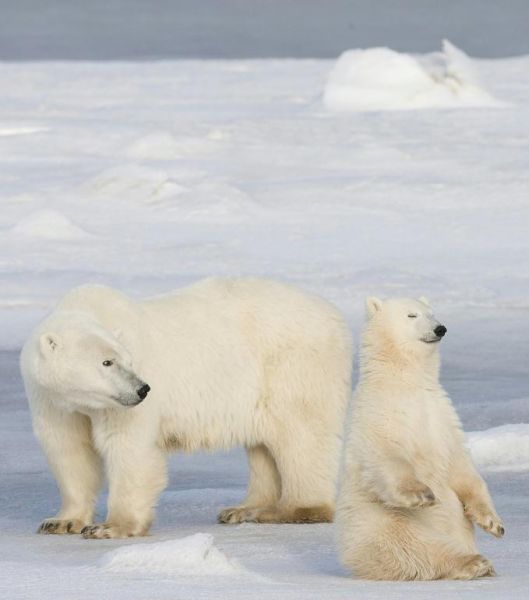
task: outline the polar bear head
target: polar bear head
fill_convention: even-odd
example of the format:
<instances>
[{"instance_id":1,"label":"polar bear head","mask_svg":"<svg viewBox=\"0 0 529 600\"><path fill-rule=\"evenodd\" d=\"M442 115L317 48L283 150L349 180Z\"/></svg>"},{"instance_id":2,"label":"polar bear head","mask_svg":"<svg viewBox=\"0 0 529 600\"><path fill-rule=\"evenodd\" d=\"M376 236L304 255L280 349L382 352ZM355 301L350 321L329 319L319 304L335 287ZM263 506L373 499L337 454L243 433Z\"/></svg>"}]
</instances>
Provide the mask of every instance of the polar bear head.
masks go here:
<instances>
[{"instance_id":1,"label":"polar bear head","mask_svg":"<svg viewBox=\"0 0 529 600\"><path fill-rule=\"evenodd\" d=\"M371 331L376 330L378 337L386 342L390 341L393 348L403 352L411 352L415 354L429 354L437 345L446 333L447 329L434 316L428 301L423 297L416 299L407 298L391 299L383 301L375 297L371 297L366 300L368 327Z\"/></svg>"},{"instance_id":2,"label":"polar bear head","mask_svg":"<svg viewBox=\"0 0 529 600\"><path fill-rule=\"evenodd\" d=\"M131 355L115 334L110 332L89 316L71 311L63 311L55 317L46 321L33 337L30 349L24 349L22 359L23 371L29 372L36 384L47 391L50 398L72 410L115 408L121 406L129 407L137 405L144 400L151 388L135 373Z\"/></svg>"}]
</instances>

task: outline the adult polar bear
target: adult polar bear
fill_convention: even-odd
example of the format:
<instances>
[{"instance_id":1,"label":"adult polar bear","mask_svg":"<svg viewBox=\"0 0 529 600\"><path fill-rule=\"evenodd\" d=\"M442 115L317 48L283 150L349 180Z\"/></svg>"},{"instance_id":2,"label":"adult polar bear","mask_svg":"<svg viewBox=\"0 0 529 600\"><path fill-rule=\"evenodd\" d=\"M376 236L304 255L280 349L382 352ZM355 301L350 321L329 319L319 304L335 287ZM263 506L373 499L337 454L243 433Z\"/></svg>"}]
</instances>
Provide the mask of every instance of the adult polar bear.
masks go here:
<instances>
[{"instance_id":1,"label":"adult polar bear","mask_svg":"<svg viewBox=\"0 0 529 600\"><path fill-rule=\"evenodd\" d=\"M87 539L144 535L150 528L158 495L166 484L166 453L171 450L226 449L240 444L247 448L251 477L243 505L221 511L220 522L315 522L332 520L344 414L350 391L352 352L348 328L341 314L328 302L280 283L256 279L208 279L171 294L136 302L112 288L91 285L74 289L66 295L52 314L34 331L22 350L21 366L35 431L61 490L62 506L57 516L42 523L39 531L46 533L82 533ZM103 524L92 525L94 505L102 480L102 463L109 482L108 517Z\"/></svg>"}]
</instances>

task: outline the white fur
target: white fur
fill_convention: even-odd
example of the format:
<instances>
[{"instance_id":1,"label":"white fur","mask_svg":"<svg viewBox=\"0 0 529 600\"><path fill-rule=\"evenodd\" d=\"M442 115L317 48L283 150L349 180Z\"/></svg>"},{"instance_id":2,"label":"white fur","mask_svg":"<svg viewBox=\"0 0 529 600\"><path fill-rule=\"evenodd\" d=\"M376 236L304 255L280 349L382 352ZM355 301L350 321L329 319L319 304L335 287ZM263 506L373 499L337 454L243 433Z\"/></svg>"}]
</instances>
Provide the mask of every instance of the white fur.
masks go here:
<instances>
[{"instance_id":1,"label":"white fur","mask_svg":"<svg viewBox=\"0 0 529 600\"><path fill-rule=\"evenodd\" d=\"M345 472L339 496L337 512L338 543L342 562L357 576L373 579L465 579L494 574L491 563L477 553L472 522L497 536L503 535L503 527L496 513L484 482L475 469L466 448L459 420L451 403L439 382L439 353L434 330L439 324L425 300L402 299L383 301L371 297L367 302L367 323L363 334L359 384L354 394L350 432L346 453Z\"/></svg>"},{"instance_id":2,"label":"white fur","mask_svg":"<svg viewBox=\"0 0 529 600\"><path fill-rule=\"evenodd\" d=\"M328 520L332 515L344 413L350 389L351 345L348 329L340 313L327 302L283 284L255 279L206 280L168 295L135 302L115 290L100 286L86 286L72 290L32 335L23 348L21 365L35 430L61 489L62 507L57 516L42 523L42 532L58 533L82 531L86 537L111 537L146 534L151 522L157 497L166 484L166 453L171 450L226 449L241 445L247 448L250 465L250 479L247 497L241 506L221 512L222 522ZM101 484L102 461L109 481L108 517L104 524L86 528L92 521L94 503ZM136 390L146 382L153 389L139 406ZM112 360L112 366L102 366L104 360Z\"/></svg>"}]
</instances>

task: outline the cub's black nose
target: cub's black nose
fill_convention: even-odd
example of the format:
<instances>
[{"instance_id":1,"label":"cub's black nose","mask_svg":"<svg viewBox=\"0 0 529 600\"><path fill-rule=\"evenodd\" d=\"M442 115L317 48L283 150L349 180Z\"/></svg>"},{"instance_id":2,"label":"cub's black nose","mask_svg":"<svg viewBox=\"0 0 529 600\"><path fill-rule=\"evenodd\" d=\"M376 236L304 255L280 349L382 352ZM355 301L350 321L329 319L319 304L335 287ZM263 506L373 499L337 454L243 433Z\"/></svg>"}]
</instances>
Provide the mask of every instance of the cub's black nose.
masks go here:
<instances>
[{"instance_id":1,"label":"cub's black nose","mask_svg":"<svg viewBox=\"0 0 529 600\"><path fill-rule=\"evenodd\" d=\"M446 327L442 325L438 325L434 330L434 332L439 338L443 337L446 333L447 332L447 328Z\"/></svg>"},{"instance_id":2,"label":"cub's black nose","mask_svg":"<svg viewBox=\"0 0 529 600\"><path fill-rule=\"evenodd\" d=\"M151 388L150 387L147 383L137 390L137 394L141 400L144 400Z\"/></svg>"}]
</instances>

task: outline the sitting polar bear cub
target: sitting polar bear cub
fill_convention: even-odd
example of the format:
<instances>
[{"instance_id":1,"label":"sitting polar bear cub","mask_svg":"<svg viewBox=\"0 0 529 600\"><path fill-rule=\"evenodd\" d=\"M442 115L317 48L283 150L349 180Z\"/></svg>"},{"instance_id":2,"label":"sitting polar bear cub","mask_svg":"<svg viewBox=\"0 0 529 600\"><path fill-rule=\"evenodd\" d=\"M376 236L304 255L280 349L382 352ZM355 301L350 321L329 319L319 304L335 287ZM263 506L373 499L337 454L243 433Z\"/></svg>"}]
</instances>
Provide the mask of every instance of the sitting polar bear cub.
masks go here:
<instances>
[{"instance_id":1,"label":"sitting polar bear cub","mask_svg":"<svg viewBox=\"0 0 529 600\"><path fill-rule=\"evenodd\" d=\"M336 518L341 561L358 576L371 579L405 580L420 579L466 579L495 574L491 563L477 553L472 522L499 538L505 531L496 513L485 483L478 474L464 445L464 437L457 414L439 382L439 361L438 344L447 329L436 321L425 299L415 300L407 299L382 301L372 298L367 301L368 320L363 334L359 383L353 399L352 426L347 448L345 475L339 497Z\"/></svg>"},{"instance_id":2,"label":"sitting polar bear cub","mask_svg":"<svg viewBox=\"0 0 529 600\"><path fill-rule=\"evenodd\" d=\"M166 455L169 450L227 449L237 445L245 445L251 469L247 497L240 506L221 511L220 522L315 522L332 520L344 414L350 392L351 344L348 328L340 313L327 302L282 284L257 279L206 280L175 293L137 302L108 287L84 286L69 292L51 315L34 332L22 350L21 366L35 431L59 485L63 505L56 517L44 521L39 530L44 533L82 533L87 539L144 535L150 527L157 497L166 484ZM108 515L105 523L92 525L94 505L102 480L102 463L109 483Z\"/></svg>"}]
</instances>

